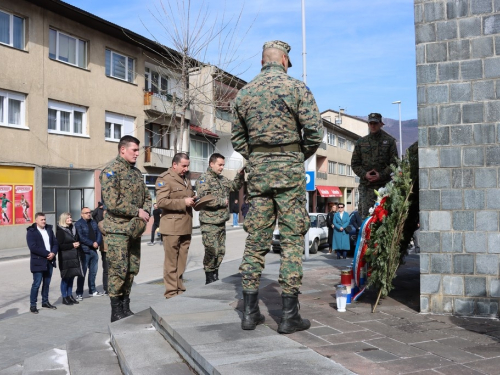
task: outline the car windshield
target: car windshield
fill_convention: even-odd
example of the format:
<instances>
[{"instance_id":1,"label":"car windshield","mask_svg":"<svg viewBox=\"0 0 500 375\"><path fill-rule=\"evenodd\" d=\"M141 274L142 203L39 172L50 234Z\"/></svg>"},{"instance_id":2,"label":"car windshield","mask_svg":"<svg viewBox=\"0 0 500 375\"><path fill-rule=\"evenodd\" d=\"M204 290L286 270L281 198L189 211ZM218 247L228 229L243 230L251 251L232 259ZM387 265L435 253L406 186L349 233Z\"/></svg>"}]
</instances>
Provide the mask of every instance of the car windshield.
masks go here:
<instances>
[{"instance_id":1,"label":"car windshield","mask_svg":"<svg viewBox=\"0 0 500 375\"><path fill-rule=\"evenodd\" d=\"M312 227L316 228L317 226L317 216L314 216L310 215L311 227Z\"/></svg>"}]
</instances>

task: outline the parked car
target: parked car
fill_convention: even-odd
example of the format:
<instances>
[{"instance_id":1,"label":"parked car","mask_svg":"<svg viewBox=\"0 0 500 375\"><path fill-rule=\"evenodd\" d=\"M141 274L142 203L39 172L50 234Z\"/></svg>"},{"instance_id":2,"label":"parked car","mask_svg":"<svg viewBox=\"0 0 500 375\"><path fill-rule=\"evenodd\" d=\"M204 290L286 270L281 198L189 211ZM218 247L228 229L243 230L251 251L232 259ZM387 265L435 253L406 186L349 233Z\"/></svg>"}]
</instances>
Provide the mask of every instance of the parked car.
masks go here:
<instances>
[{"instance_id":1,"label":"parked car","mask_svg":"<svg viewBox=\"0 0 500 375\"><path fill-rule=\"evenodd\" d=\"M328 230L326 220L327 215L322 213L310 213L309 215L311 222L311 226L308 233L309 235L309 251L311 255L317 253L318 249L322 247L328 247ZM280 234L277 225L273 233L272 244L272 248L273 252L278 253L281 251L280 238Z\"/></svg>"}]
</instances>

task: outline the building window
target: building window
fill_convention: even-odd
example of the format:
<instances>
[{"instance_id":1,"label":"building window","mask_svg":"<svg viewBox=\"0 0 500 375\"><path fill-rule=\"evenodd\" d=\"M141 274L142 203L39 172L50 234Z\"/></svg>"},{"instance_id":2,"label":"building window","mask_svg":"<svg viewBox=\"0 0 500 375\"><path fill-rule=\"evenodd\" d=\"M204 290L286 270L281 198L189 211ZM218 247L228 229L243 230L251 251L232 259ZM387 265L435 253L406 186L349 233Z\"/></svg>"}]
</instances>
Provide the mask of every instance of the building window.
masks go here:
<instances>
[{"instance_id":1,"label":"building window","mask_svg":"<svg viewBox=\"0 0 500 375\"><path fill-rule=\"evenodd\" d=\"M169 144L169 136L168 127L161 125L148 123L150 124L146 124L145 142L145 146L153 147L155 148L170 149Z\"/></svg>"},{"instance_id":2,"label":"building window","mask_svg":"<svg viewBox=\"0 0 500 375\"><path fill-rule=\"evenodd\" d=\"M73 65L83 68L86 68L87 64L87 42L83 40L76 38L53 29L49 29L49 58L64 62Z\"/></svg>"},{"instance_id":3,"label":"building window","mask_svg":"<svg viewBox=\"0 0 500 375\"><path fill-rule=\"evenodd\" d=\"M345 150L346 146L346 139L341 137L338 137L338 145L340 148L344 148Z\"/></svg>"},{"instance_id":4,"label":"building window","mask_svg":"<svg viewBox=\"0 0 500 375\"><path fill-rule=\"evenodd\" d=\"M327 140L328 144L332 146L336 146L336 137L334 133L328 132L327 133Z\"/></svg>"},{"instance_id":5,"label":"building window","mask_svg":"<svg viewBox=\"0 0 500 375\"><path fill-rule=\"evenodd\" d=\"M168 92L168 77L165 75L160 73L153 68L147 67L145 69L145 91L150 92L154 94L166 95Z\"/></svg>"},{"instance_id":6,"label":"building window","mask_svg":"<svg viewBox=\"0 0 500 375\"><path fill-rule=\"evenodd\" d=\"M348 140L347 143L347 150L352 152L354 147L354 143L350 140Z\"/></svg>"},{"instance_id":7,"label":"building window","mask_svg":"<svg viewBox=\"0 0 500 375\"><path fill-rule=\"evenodd\" d=\"M0 90L0 125L4 126L19 127L25 127L25 102L26 96L23 94Z\"/></svg>"},{"instance_id":8,"label":"building window","mask_svg":"<svg viewBox=\"0 0 500 375\"><path fill-rule=\"evenodd\" d=\"M86 134L86 108L78 106L52 101L49 101L48 112L48 132L51 133L73 135L82 136Z\"/></svg>"},{"instance_id":9,"label":"building window","mask_svg":"<svg viewBox=\"0 0 500 375\"><path fill-rule=\"evenodd\" d=\"M190 170L194 172L204 172L208 167L208 162L210 155L214 152L212 143L201 141L195 140L191 140L190 145L190 158L191 162L190 165Z\"/></svg>"},{"instance_id":10,"label":"building window","mask_svg":"<svg viewBox=\"0 0 500 375\"><path fill-rule=\"evenodd\" d=\"M353 176L353 174L352 167L349 165L347 165L347 176Z\"/></svg>"},{"instance_id":11,"label":"building window","mask_svg":"<svg viewBox=\"0 0 500 375\"><path fill-rule=\"evenodd\" d=\"M352 203L352 189L347 189L346 200L346 204L351 205Z\"/></svg>"},{"instance_id":12,"label":"building window","mask_svg":"<svg viewBox=\"0 0 500 375\"><path fill-rule=\"evenodd\" d=\"M343 164L339 163L338 166L338 170L339 168L338 173L340 175L346 175L346 164Z\"/></svg>"},{"instance_id":13,"label":"building window","mask_svg":"<svg viewBox=\"0 0 500 375\"><path fill-rule=\"evenodd\" d=\"M331 174L335 174L336 172L336 167L337 163L332 161L328 161L328 173Z\"/></svg>"},{"instance_id":14,"label":"building window","mask_svg":"<svg viewBox=\"0 0 500 375\"><path fill-rule=\"evenodd\" d=\"M134 125L134 118L127 116L122 115L109 112L106 112L105 117L105 140L110 141L114 141L118 142L122 136L127 135L133 135Z\"/></svg>"},{"instance_id":15,"label":"building window","mask_svg":"<svg viewBox=\"0 0 500 375\"><path fill-rule=\"evenodd\" d=\"M106 49L105 73L107 77L108 76L127 81L132 83L134 81L135 71L135 61L133 58L125 56L110 50Z\"/></svg>"},{"instance_id":16,"label":"building window","mask_svg":"<svg viewBox=\"0 0 500 375\"><path fill-rule=\"evenodd\" d=\"M24 49L25 44L24 39L24 19L20 17L14 15L0 10L0 43L5 44L18 49Z\"/></svg>"}]
</instances>

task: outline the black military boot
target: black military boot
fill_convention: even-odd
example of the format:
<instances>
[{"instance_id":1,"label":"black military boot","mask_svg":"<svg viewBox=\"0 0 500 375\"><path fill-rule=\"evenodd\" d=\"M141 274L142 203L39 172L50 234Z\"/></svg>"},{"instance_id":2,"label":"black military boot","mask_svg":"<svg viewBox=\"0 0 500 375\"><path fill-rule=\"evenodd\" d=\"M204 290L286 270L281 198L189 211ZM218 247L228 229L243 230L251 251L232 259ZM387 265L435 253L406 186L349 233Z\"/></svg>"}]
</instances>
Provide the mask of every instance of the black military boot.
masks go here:
<instances>
[{"instance_id":1,"label":"black military boot","mask_svg":"<svg viewBox=\"0 0 500 375\"><path fill-rule=\"evenodd\" d=\"M278 326L278 333L288 334L300 331L309 329L311 325L309 320L305 319L302 319L299 313L299 308L298 295L294 294L282 294L282 301L283 305L282 309L283 313L281 320Z\"/></svg>"},{"instance_id":2,"label":"black military boot","mask_svg":"<svg viewBox=\"0 0 500 375\"><path fill-rule=\"evenodd\" d=\"M205 285L209 284L217 280L214 279L214 272L212 271L209 272L205 272L206 276L206 283Z\"/></svg>"},{"instance_id":3,"label":"black military boot","mask_svg":"<svg viewBox=\"0 0 500 375\"><path fill-rule=\"evenodd\" d=\"M244 308L243 312L243 316L241 326L242 330L255 330L256 326L264 322L265 318L260 312L258 301L258 290L253 291L243 291Z\"/></svg>"},{"instance_id":4,"label":"black military boot","mask_svg":"<svg viewBox=\"0 0 500 375\"><path fill-rule=\"evenodd\" d=\"M220 270L216 269L213 274L213 277L214 281L218 281L219 279L218 275L219 271Z\"/></svg>"},{"instance_id":5,"label":"black military boot","mask_svg":"<svg viewBox=\"0 0 500 375\"><path fill-rule=\"evenodd\" d=\"M119 297L110 297L111 307L111 322L113 322L122 319L126 317L123 312L122 302Z\"/></svg>"},{"instance_id":6,"label":"black military boot","mask_svg":"<svg viewBox=\"0 0 500 375\"><path fill-rule=\"evenodd\" d=\"M135 314L130 310L130 300L129 295L123 295L121 298L123 314L127 317L133 315Z\"/></svg>"}]
</instances>

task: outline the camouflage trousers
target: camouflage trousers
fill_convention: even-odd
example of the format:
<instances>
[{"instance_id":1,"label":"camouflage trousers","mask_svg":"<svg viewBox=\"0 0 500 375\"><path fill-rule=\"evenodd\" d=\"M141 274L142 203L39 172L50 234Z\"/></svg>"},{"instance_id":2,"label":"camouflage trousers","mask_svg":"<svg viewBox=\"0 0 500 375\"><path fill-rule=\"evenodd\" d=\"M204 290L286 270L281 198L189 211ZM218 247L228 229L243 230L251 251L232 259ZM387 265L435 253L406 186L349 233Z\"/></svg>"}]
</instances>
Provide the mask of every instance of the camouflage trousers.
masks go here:
<instances>
[{"instance_id":1,"label":"camouflage trousers","mask_svg":"<svg viewBox=\"0 0 500 375\"><path fill-rule=\"evenodd\" d=\"M301 285L302 275L302 256L304 248L304 235L310 227L310 221L305 206L305 175L303 163L276 162L253 165L250 162L247 166L248 178L248 199L250 207L244 222L244 229L248 233L242 262L239 269L242 276L242 282L243 290L255 290L259 288L261 273L265 266L265 255L269 252L274 228L277 218L280 232L280 239L282 248L279 281L283 294L297 294Z\"/></svg>"},{"instance_id":2,"label":"camouflage trousers","mask_svg":"<svg viewBox=\"0 0 500 375\"><path fill-rule=\"evenodd\" d=\"M116 297L130 294L134 277L138 274L140 265L140 260L141 238L134 239L124 234L118 234L108 233L107 237L108 250L107 254L108 266L108 292L110 297Z\"/></svg>"},{"instance_id":3,"label":"camouflage trousers","mask_svg":"<svg viewBox=\"0 0 500 375\"><path fill-rule=\"evenodd\" d=\"M377 199L377 197L374 191L385 185L372 186L362 185L360 183L359 188L359 194L358 211L362 219L364 219L369 216L369 211L374 205Z\"/></svg>"},{"instance_id":4,"label":"camouflage trousers","mask_svg":"<svg viewBox=\"0 0 500 375\"><path fill-rule=\"evenodd\" d=\"M202 241L205 248L205 253L203 263L205 272L212 272L219 269L225 254L225 245L226 237L225 222L218 224L201 223L200 227L202 235Z\"/></svg>"}]
</instances>

